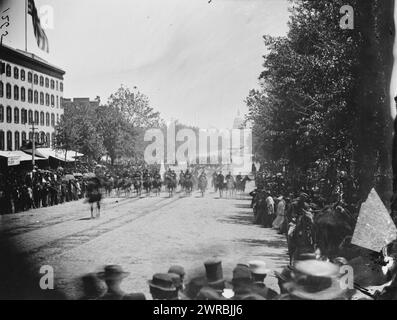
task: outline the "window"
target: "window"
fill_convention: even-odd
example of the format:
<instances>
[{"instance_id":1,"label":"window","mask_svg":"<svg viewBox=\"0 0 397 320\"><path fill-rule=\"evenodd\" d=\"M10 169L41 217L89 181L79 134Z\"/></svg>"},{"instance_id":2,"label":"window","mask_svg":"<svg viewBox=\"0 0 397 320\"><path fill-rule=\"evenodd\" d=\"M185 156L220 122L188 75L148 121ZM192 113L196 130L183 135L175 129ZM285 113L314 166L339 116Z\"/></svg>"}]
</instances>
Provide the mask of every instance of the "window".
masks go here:
<instances>
[{"instance_id":1,"label":"window","mask_svg":"<svg viewBox=\"0 0 397 320\"><path fill-rule=\"evenodd\" d=\"M59 98L60 97L56 96L56 107L59 108Z\"/></svg>"},{"instance_id":2,"label":"window","mask_svg":"<svg viewBox=\"0 0 397 320\"><path fill-rule=\"evenodd\" d=\"M14 77L15 79L19 79L19 71L17 67L14 67Z\"/></svg>"},{"instance_id":3,"label":"window","mask_svg":"<svg viewBox=\"0 0 397 320\"><path fill-rule=\"evenodd\" d=\"M23 101L23 103L26 99L26 92L24 87L21 87L21 101Z\"/></svg>"},{"instance_id":4,"label":"window","mask_svg":"<svg viewBox=\"0 0 397 320\"><path fill-rule=\"evenodd\" d=\"M5 147L4 142L4 131L0 130L0 150L4 151Z\"/></svg>"},{"instance_id":5,"label":"window","mask_svg":"<svg viewBox=\"0 0 397 320\"><path fill-rule=\"evenodd\" d=\"M51 133L51 139L52 145L53 147L56 142L55 137L55 133L53 133L55 132Z\"/></svg>"},{"instance_id":6,"label":"window","mask_svg":"<svg viewBox=\"0 0 397 320\"><path fill-rule=\"evenodd\" d=\"M8 106L6 110L6 119L7 123L11 123L12 121L12 110L10 106Z\"/></svg>"},{"instance_id":7,"label":"window","mask_svg":"<svg viewBox=\"0 0 397 320\"><path fill-rule=\"evenodd\" d=\"M19 124L19 110L16 106L14 109L14 122L15 124Z\"/></svg>"},{"instance_id":8,"label":"window","mask_svg":"<svg viewBox=\"0 0 397 320\"><path fill-rule=\"evenodd\" d=\"M21 111L21 122L22 124L26 124L27 122L27 110L23 108Z\"/></svg>"},{"instance_id":9,"label":"window","mask_svg":"<svg viewBox=\"0 0 397 320\"><path fill-rule=\"evenodd\" d=\"M4 109L3 105L0 105L0 123L4 122Z\"/></svg>"},{"instance_id":10,"label":"window","mask_svg":"<svg viewBox=\"0 0 397 320\"><path fill-rule=\"evenodd\" d=\"M53 80L51 80L51 89L54 89L55 87L55 81Z\"/></svg>"},{"instance_id":11,"label":"window","mask_svg":"<svg viewBox=\"0 0 397 320\"><path fill-rule=\"evenodd\" d=\"M16 85L14 85L14 100L18 101L19 99L19 87Z\"/></svg>"},{"instance_id":12,"label":"window","mask_svg":"<svg viewBox=\"0 0 397 320\"><path fill-rule=\"evenodd\" d=\"M46 114L46 126L50 126L50 116L48 112Z\"/></svg>"},{"instance_id":13,"label":"window","mask_svg":"<svg viewBox=\"0 0 397 320\"><path fill-rule=\"evenodd\" d=\"M50 104L50 97L48 93L46 95L46 106L49 106Z\"/></svg>"},{"instance_id":14,"label":"window","mask_svg":"<svg viewBox=\"0 0 397 320\"><path fill-rule=\"evenodd\" d=\"M34 93L34 103L37 104L38 104L38 91L35 90Z\"/></svg>"},{"instance_id":15,"label":"window","mask_svg":"<svg viewBox=\"0 0 397 320\"><path fill-rule=\"evenodd\" d=\"M33 102L33 93L32 89L28 89L28 102L31 103Z\"/></svg>"},{"instance_id":16,"label":"window","mask_svg":"<svg viewBox=\"0 0 397 320\"><path fill-rule=\"evenodd\" d=\"M22 144L24 144L25 143L27 138L26 134L27 133L23 131L21 135L22 139Z\"/></svg>"},{"instance_id":17,"label":"window","mask_svg":"<svg viewBox=\"0 0 397 320\"><path fill-rule=\"evenodd\" d=\"M21 72L21 81L25 81L25 70L22 69Z\"/></svg>"},{"instance_id":18,"label":"window","mask_svg":"<svg viewBox=\"0 0 397 320\"><path fill-rule=\"evenodd\" d=\"M33 123L33 112L34 111L30 110L28 112L28 123L31 124Z\"/></svg>"},{"instance_id":19,"label":"window","mask_svg":"<svg viewBox=\"0 0 397 320\"><path fill-rule=\"evenodd\" d=\"M44 86L44 77L42 76L40 76L40 86Z\"/></svg>"},{"instance_id":20,"label":"window","mask_svg":"<svg viewBox=\"0 0 397 320\"><path fill-rule=\"evenodd\" d=\"M20 135L18 131L16 131L14 132L15 150L19 150L20 148Z\"/></svg>"},{"instance_id":21,"label":"window","mask_svg":"<svg viewBox=\"0 0 397 320\"><path fill-rule=\"evenodd\" d=\"M58 125L59 121L59 114L57 114L57 122L56 122Z\"/></svg>"},{"instance_id":22,"label":"window","mask_svg":"<svg viewBox=\"0 0 397 320\"><path fill-rule=\"evenodd\" d=\"M12 92L11 84L7 83L6 86L6 97L7 99L11 99L11 90Z\"/></svg>"},{"instance_id":23,"label":"window","mask_svg":"<svg viewBox=\"0 0 397 320\"><path fill-rule=\"evenodd\" d=\"M54 95L51 95L51 106L54 107L55 106Z\"/></svg>"},{"instance_id":24,"label":"window","mask_svg":"<svg viewBox=\"0 0 397 320\"><path fill-rule=\"evenodd\" d=\"M56 90L58 90L58 80L56 80Z\"/></svg>"},{"instance_id":25,"label":"window","mask_svg":"<svg viewBox=\"0 0 397 320\"><path fill-rule=\"evenodd\" d=\"M44 126L45 119L44 112L40 112L40 125L43 126Z\"/></svg>"},{"instance_id":26,"label":"window","mask_svg":"<svg viewBox=\"0 0 397 320\"><path fill-rule=\"evenodd\" d=\"M43 105L44 105L44 93L42 92L40 92L40 104Z\"/></svg>"},{"instance_id":27,"label":"window","mask_svg":"<svg viewBox=\"0 0 397 320\"><path fill-rule=\"evenodd\" d=\"M45 84L46 88L49 88L49 79L47 78L45 78Z\"/></svg>"},{"instance_id":28,"label":"window","mask_svg":"<svg viewBox=\"0 0 397 320\"><path fill-rule=\"evenodd\" d=\"M46 141L46 136L44 132L40 132L40 143L45 143L46 142L45 139Z\"/></svg>"},{"instance_id":29,"label":"window","mask_svg":"<svg viewBox=\"0 0 397 320\"><path fill-rule=\"evenodd\" d=\"M38 76L36 73L34 76L34 84L37 85L38 83Z\"/></svg>"},{"instance_id":30,"label":"window","mask_svg":"<svg viewBox=\"0 0 397 320\"><path fill-rule=\"evenodd\" d=\"M32 75L33 77L32 72L28 72L28 82L31 83L32 83Z\"/></svg>"},{"instance_id":31,"label":"window","mask_svg":"<svg viewBox=\"0 0 397 320\"><path fill-rule=\"evenodd\" d=\"M60 82L60 91L63 92L63 84L64 83Z\"/></svg>"},{"instance_id":32,"label":"window","mask_svg":"<svg viewBox=\"0 0 397 320\"><path fill-rule=\"evenodd\" d=\"M11 131L7 131L7 151L12 151L12 133Z\"/></svg>"},{"instance_id":33,"label":"window","mask_svg":"<svg viewBox=\"0 0 397 320\"><path fill-rule=\"evenodd\" d=\"M6 70L6 75L7 77L11 77L11 66L8 64L7 63Z\"/></svg>"},{"instance_id":34,"label":"window","mask_svg":"<svg viewBox=\"0 0 397 320\"><path fill-rule=\"evenodd\" d=\"M0 81L0 97L3 97L4 95L4 86L3 82Z\"/></svg>"},{"instance_id":35,"label":"window","mask_svg":"<svg viewBox=\"0 0 397 320\"><path fill-rule=\"evenodd\" d=\"M37 131L35 134L35 141L38 142L39 142L39 134Z\"/></svg>"},{"instance_id":36,"label":"window","mask_svg":"<svg viewBox=\"0 0 397 320\"><path fill-rule=\"evenodd\" d=\"M49 147L51 146L50 139L50 133L46 133L46 146Z\"/></svg>"},{"instance_id":37,"label":"window","mask_svg":"<svg viewBox=\"0 0 397 320\"><path fill-rule=\"evenodd\" d=\"M40 112L36 111L34 113L34 122L35 124L39 124L39 113Z\"/></svg>"},{"instance_id":38,"label":"window","mask_svg":"<svg viewBox=\"0 0 397 320\"><path fill-rule=\"evenodd\" d=\"M51 115L51 126L55 127L55 116L53 112Z\"/></svg>"}]
</instances>

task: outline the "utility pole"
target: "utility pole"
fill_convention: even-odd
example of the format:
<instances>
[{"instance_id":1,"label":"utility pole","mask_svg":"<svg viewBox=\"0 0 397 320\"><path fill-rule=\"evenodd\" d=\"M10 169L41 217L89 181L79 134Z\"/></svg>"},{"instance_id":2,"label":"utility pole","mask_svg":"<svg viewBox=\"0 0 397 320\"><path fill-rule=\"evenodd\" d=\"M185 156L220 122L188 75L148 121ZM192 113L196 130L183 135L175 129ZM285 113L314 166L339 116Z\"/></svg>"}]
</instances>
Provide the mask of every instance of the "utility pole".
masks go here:
<instances>
[{"instance_id":1,"label":"utility pole","mask_svg":"<svg viewBox=\"0 0 397 320\"><path fill-rule=\"evenodd\" d=\"M31 170L34 170L35 164L35 129L38 129L35 127L35 123L33 119L31 125L33 126L31 127L32 133L32 167L33 169Z\"/></svg>"}]
</instances>

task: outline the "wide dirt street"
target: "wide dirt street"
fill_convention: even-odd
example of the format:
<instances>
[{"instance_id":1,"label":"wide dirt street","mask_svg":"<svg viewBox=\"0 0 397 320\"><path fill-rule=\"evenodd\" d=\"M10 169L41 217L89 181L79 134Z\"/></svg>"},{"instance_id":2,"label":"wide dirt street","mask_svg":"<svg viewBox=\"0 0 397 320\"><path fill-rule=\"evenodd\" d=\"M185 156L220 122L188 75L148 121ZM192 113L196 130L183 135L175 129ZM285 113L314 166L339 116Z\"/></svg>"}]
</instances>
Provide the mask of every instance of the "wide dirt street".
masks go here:
<instances>
[{"instance_id":1,"label":"wide dirt street","mask_svg":"<svg viewBox=\"0 0 397 320\"><path fill-rule=\"evenodd\" d=\"M170 198L167 193L162 193L160 197L122 198L109 197L103 201L102 215L99 219L91 220L88 205L83 200L49 208L44 208L23 213L1 217L0 233L2 239L6 238L12 241L34 266L37 272L42 265L49 265L54 268L56 287L60 289L72 300L80 296L78 277L89 272L98 272L105 264L118 264L131 274L123 282L122 288L127 292L140 291L150 298L147 282L154 273L167 271L170 265L177 264L184 266L188 277L204 271L203 261L216 256L222 260L225 278L230 280L234 266L238 263L256 259L264 259L272 270L279 270L288 263L285 237L279 235L273 230L254 225L252 221L252 210L249 206L250 198L246 196L238 199L219 199L219 195L209 191L203 199L197 191L190 196L179 193ZM278 291L275 278L271 273L266 280L269 286Z\"/></svg>"}]
</instances>

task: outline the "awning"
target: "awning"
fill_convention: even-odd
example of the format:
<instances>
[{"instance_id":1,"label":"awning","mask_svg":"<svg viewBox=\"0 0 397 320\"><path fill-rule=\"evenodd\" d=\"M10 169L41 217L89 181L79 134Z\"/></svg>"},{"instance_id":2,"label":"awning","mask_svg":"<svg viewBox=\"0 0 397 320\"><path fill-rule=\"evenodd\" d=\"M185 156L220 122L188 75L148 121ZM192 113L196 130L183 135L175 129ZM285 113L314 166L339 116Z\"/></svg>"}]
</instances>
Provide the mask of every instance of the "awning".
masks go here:
<instances>
[{"instance_id":1,"label":"awning","mask_svg":"<svg viewBox=\"0 0 397 320\"><path fill-rule=\"evenodd\" d=\"M32 156L25 153L21 151L0 151L0 157L2 157L7 158L8 166L14 166L19 165L21 161L32 161ZM44 157L39 156L35 157L35 160L43 160L47 159Z\"/></svg>"},{"instance_id":2,"label":"awning","mask_svg":"<svg viewBox=\"0 0 397 320\"><path fill-rule=\"evenodd\" d=\"M47 159L51 157L52 158L65 162L74 162L75 160L76 152L71 150L66 152L66 159L65 156L65 151L63 150L54 150L50 148L39 148L35 149L35 155L39 157L42 157ZM32 154L32 149L28 149L23 151L30 154ZM77 156L82 156L82 154L77 152Z\"/></svg>"}]
</instances>

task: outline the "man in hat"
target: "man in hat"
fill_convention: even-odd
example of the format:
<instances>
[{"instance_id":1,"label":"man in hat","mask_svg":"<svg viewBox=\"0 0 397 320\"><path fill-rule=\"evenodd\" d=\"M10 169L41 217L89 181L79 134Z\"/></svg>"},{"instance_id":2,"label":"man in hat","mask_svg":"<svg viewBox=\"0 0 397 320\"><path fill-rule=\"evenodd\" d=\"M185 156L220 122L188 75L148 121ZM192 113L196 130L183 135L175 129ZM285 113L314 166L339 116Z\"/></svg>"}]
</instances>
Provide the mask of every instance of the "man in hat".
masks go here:
<instances>
[{"instance_id":1,"label":"man in hat","mask_svg":"<svg viewBox=\"0 0 397 320\"><path fill-rule=\"evenodd\" d=\"M104 267L104 271L97 274L97 277L105 282L107 286L107 292L100 298L103 300L121 300L125 294L120 287L121 283L129 274L128 272L124 272L121 266L115 265L108 265Z\"/></svg>"},{"instance_id":2,"label":"man in hat","mask_svg":"<svg viewBox=\"0 0 397 320\"><path fill-rule=\"evenodd\" d=\"M89 273L81 277L81 280L83 288L84 295L79 299L82 300L95 300L99 299L105 294L107 290L104 281L98 278L97 274L93 273Z\"/></svg>"},{"instance_id":3,"label":"man in hat","mask_svg":"<svg viewBox=\"0 0 397 320\"><path fill-rule=\"evenodd\" d=\"M149 286L151 295L154 300L178 300L178 290L174 284L173 275L166 273L158 273L153 275L152 280L148 281Z\"/></svg>"},{"instance_id":4,"label":"man in hat","mask_svg":"<svg viewBox=\"0 0 397 320\"><path fill-rule=\"evenodd\" d=\"M178 265L174 265L170 267L168 271L169 274L175 274L179 276L180 280L180 286L178 289L181 291L185 290L184 289L184 285L185 271L183 267Z\"/></svg>"},{"instance_id":5,"label":"man in hat","mask_svg":"<svg viewBox=\"0 0 397 320\"><path fill-rule=\"evenodd\" d=\"M206 270L207 286L216 290L221 293L225 287L225 281L223 277L222 261L217 259L209 259L211 260L207 260L204 264Z\"/></svg>"},{"instance_id":6,"label":"man in hat","mask_svg":"<svg viewBox=\"0 0 397 320\"><path fill-rule=\"evenodd\" d=\"M239 264L234 268L233 273L232 283L234 294L233 300L241 300L243 296L254 293L253 288L253 280L251 271L249 267L245 265Z\"/></svg>"},{"instance_id":7,"label":"man in hat","mask_svg":"<svg viewBox=\"0 0 397 320\"><path fill-rule=\"evenodd\" d=\"M339 266L329 262L314 260L307 260L305 261L300 261L294 265L292 281L285 283L283 286L288 293L291 300L343 300L347 299L348 290L342 287L340 282L341 276Z\"/></svg>"},{"instance_id":8,"label":"man in hat","mask_svg":"<svg viewBox=\"0 0 397 320\"><path fill-rule=\"evenodd\" d=\"M267 275L270 271L271 270L267 268L266 262L260 260L256 260L254 261L250 261L249 263L249 267L251 271L253 280L253 291L267 300L271 300L275 298L277 296L277 292L267 287L264 281Z\"/></svg>"}]
</instances>

